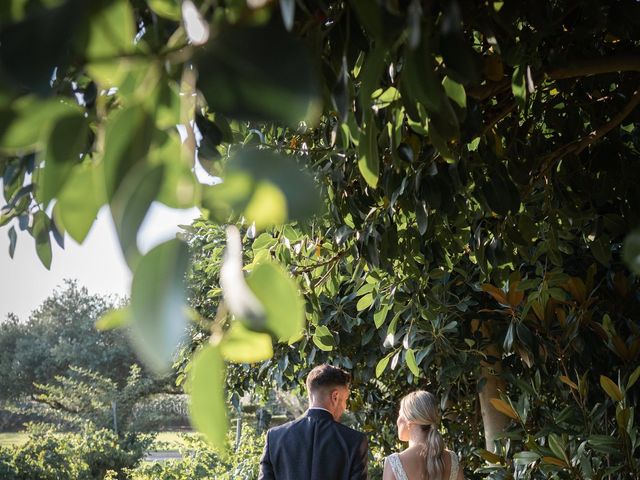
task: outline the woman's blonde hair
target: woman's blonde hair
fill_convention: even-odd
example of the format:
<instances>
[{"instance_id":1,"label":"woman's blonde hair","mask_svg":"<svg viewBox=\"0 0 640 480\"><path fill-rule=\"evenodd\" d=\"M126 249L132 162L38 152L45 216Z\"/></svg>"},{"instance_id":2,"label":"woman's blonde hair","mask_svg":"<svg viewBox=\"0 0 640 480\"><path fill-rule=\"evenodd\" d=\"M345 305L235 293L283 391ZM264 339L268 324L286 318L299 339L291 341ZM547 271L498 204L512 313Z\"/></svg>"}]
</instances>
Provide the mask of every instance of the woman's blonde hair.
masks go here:
<instances>
[{"instance_id":1,"label":"woman's blonde hair","mask_svg":"<svg viewBox=\"0 0 640 480\"><path fill-rule=\"evenodd\" d=\"M425 454L427 475L430 480L441 480L444 470L444 463L442 457L444 450L444 442L442 437L438 430L440 423L440 414L437 400L433 394L423 390L419 390L411 393L402 398L400 405L400 415L410 422L418 425L427 433Z\"/></svg>"}]
</instances>

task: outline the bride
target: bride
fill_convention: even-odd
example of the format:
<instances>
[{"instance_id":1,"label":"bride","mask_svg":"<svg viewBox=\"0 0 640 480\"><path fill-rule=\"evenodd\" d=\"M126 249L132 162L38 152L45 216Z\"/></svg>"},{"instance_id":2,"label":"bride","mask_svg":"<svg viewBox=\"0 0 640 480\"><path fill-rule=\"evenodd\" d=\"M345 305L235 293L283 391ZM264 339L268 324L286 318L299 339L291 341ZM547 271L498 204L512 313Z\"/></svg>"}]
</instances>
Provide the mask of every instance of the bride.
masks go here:
<instances>
[{"instance_id":1,"label":"bride","mask_svg":"<svg viewBox=\"0 0 640 480\"><path fill-rule=\"evenodd\" d=\"M402 398L397 423L399 440L409 442L408 448L399 453L395 453L385 458L383 480L464 480L463 471L459 467L458 457L454 452L444 449L444 442L438 430L440 417L438 405L435 396L426 391L415 391Z\"/></svg>"}]
</instances>

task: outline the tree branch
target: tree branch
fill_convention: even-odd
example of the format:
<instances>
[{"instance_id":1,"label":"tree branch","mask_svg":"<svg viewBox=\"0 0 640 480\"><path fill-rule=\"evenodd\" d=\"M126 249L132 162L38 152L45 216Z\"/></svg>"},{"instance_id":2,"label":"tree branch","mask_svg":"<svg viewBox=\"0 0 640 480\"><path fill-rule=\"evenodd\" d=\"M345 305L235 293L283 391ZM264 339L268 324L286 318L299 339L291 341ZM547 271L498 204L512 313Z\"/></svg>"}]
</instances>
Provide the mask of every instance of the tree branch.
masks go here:
<instances>
[{"instance_id":1,"label":"tree branch","mask_svg":"<svg viewBox=\"0 0 640 480\"><path fill-rule=\"evenodd\" d=\"M640 71L640 55L616 55L611 57L605 57L583 60L572 62L565 66L553 69L546 72L546 76L552 80L556 80L610 73L628 71Z\"/></svg>"}]
</instances>

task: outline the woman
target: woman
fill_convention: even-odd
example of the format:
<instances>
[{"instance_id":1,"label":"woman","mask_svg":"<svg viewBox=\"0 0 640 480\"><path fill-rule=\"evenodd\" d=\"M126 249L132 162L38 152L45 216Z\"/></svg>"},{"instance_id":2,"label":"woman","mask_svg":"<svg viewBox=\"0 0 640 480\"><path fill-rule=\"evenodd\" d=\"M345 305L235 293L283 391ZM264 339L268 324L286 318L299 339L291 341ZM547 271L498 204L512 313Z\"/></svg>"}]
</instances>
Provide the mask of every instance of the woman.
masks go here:
<instances>
[{"instance_id":1,"label":"woman","mask_svg":"<svg viewBox=\"0 0 640 480\"><path fill-rule=\"evenodd\" d=\"M409 447L399 453L395 453L385 458L383 480L464 480L463 472L459 465L458 458L455 453L444 449L444 442L438 430L440 418L438 404L435 397L427 391L415 391L401 399L399 415L397 421L399 440L409 442Z\"/></svg>"}]
</instances>

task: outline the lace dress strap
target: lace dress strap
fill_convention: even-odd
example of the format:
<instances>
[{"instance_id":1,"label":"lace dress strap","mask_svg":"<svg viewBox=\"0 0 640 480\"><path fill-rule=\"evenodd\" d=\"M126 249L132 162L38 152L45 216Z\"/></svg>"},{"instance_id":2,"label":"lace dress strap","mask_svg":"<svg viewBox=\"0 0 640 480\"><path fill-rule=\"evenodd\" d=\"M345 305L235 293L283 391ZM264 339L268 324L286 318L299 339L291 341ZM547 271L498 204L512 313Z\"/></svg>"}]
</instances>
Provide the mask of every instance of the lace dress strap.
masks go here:
<instances>
[{"instance_id":1,"label":"lace dress strap","mask_svg":"<svg viewBox=\"0 0 640 480\"><path fill-rule=\"evenodd\" d=\"M452 451L449 451L450 456L451 460L451 468L449 480L456 480L458 475L459 467L459 462L458 457L456 453Z\"/></svg>"},{"instance_id":2,"label":"lace dress strap","mask_svg":"<svg viewBox=\"0 0 640 480\"><path fill-rule=\"evenodd\" d=\"M390 464L396 480L409 480L403 468L398 454L394 453L387 457L386 456L387 460Z\"/></svg>"}]
</instances>

